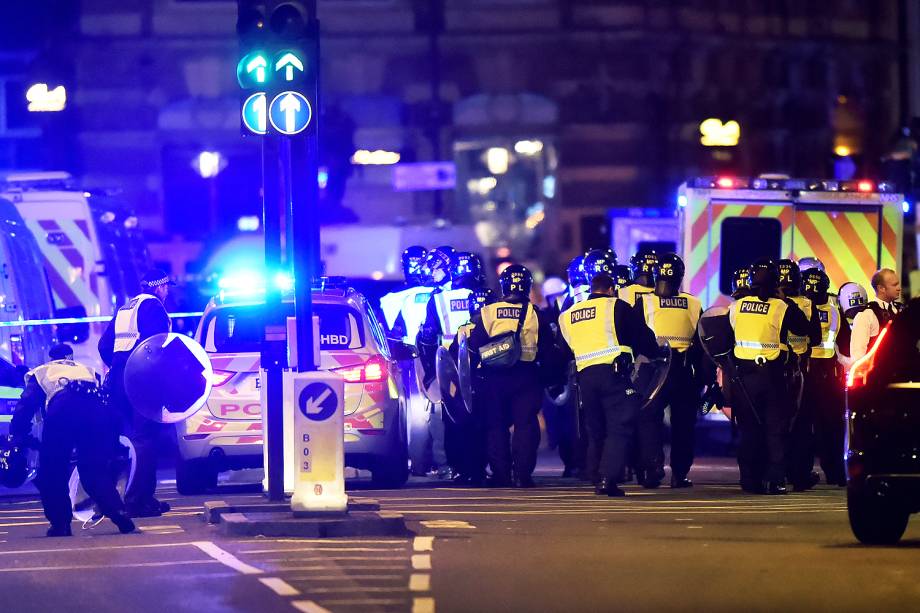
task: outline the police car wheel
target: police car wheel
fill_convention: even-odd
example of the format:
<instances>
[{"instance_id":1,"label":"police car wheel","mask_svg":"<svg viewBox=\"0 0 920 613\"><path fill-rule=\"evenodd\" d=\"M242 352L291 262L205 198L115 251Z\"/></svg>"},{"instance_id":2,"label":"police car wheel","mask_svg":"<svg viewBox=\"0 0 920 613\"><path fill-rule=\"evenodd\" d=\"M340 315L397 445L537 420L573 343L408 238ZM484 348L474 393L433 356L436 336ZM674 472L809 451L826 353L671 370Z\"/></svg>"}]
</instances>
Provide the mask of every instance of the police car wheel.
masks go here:
<instances>
[{"instance_id":1,"label":"police car wheel","mask_svg":"<svg viewBox=\"0 0 920 613\"><path fill-rule=\"evenodd\" d=\"M402 487L407 482L409 475L408 459L406 454L397 454L390 457L382 457L376 461L371 470L371 476L372 484L376 487L384 489L394 489Z\"/></svg>"},{"instance_id":2,"label":"police car wheel","mask_svg":"<svg viewBox=\"0 0 920 613\"><path fill-rule=\"evenodd\" d=\"M910 514L907 508L899 504L897 500L883 498L852 485L848 489L847 498L848 515L852 531L857 539L864 544L875 545L894 545L900 540L906 528Z\"/></svg>"},{"instance_id":3,"label":"police car wheel","mask_svg":"<svg viewBox=\"0 0 920 613\"><path fill-rule=\"evenodd\" d=\"M182 495L195 495L204 494L209 489L216 487L218 471L212 467L209 461L205 459L193 459L189 460L180 460L176 467L176 484L178 493Z\"/></svg>"}]
</instances>

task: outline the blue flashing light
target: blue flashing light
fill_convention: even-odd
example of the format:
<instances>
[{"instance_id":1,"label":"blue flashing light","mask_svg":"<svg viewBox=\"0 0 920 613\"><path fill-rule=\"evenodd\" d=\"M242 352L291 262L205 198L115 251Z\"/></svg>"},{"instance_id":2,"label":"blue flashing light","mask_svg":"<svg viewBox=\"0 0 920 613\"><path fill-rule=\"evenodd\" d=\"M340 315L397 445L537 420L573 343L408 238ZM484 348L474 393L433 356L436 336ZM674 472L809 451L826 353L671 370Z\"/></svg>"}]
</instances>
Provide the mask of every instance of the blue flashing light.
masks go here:
<instances>
[{"instance_id":1,"label":"blue flashing light","mask_svg":"<svg viewBox=\"0 0 920 613\"><path fill-rule=\"evenodd\" d=\"M684 195L679 195L677 199L677 206L680 207L684 207L687 205L688 201L686 196Z\"/></svg>"},{"instance_id":2,"label":"blue flashing light","mask_svg":"<svg viewBox=\"0 0 920 613\"><path fill-rule=\"evenodd\" d=\"M220 292L221 299L232 297L237 298L251 297L263 295L266 290L266 281L267 275L257 270L245 269L230 273L222 277L218 281L217 287ZM285 272L278 272L272 277L275 287L283 292L290 292L294 287L293 277Z\"/></svg>"},{"instance_id":3,"label":"blue flashing light","mask_svg":"<svg viewBox=\"0 0 920 613\"><path fill-rule=\"evenodd\" d=\"M911 206L909 201L905 200L906 201L902 201L901 205L902 211L906 214L910 212L910 210Z\"/></svg>"}]
</instances>

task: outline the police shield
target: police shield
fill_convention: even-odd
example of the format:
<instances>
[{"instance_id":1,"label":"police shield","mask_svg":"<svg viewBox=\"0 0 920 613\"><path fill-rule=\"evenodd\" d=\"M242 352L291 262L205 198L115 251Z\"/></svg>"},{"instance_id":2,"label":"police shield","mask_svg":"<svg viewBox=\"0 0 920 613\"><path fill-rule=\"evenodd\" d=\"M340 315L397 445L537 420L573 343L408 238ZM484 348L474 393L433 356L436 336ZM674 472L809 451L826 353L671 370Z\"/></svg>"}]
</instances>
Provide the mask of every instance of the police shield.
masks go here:
<instances>
[{"instance_id":1,"label":"police shield","mask_svg":"<svg viewBox=\"0 0 920 613\"><path fill-rule=\"evenodd\" d=\"M460 391L467 412L472 413L473 401L473 371L470 351L468 345L468 340L466 336L460 339L458 349L457 368L459 377Z\"/></svg>"},{"instance_id":2,"label":"police shield","mask_svg":"<svg viewBox=\"0 0 920 613\"><path fill-rule=\"evenodd\" d=\"M73 516L79 521L83 522L83 529L90 529L102 521L103 517L96 507L95 503L84 488L80 478L79 469L75 469L71 474L69 482L69 493L71 501ZM122 499L133 481L137 464L135 448L129 439L124 436L119 436L120 451L112 464L112 468L116 478L116 488Z\"/></svg>"},{"instance_id":3,"label":"police shield","mask_svg":"<svg viewBox=\"0 0 920 613\"><path fill-rule=\"evenodd\" d=\"M416 358L414 371L417 385L423 396L431 403L439 403L442 401L440 389L436 378L430 382L426 387L425 382L425 370L420 358Z\"/></svg>"},{"instance_id":4,"label":"police shield","mask_svg":"<svg viewBox=\"0 0 920 613\"><path fill-rule=\"evenodd\" d=\"M184 335L175 333L152 335L133 350L126 363L124 374L125 392L133 408L148 419L162 423L176 423L190 417L206 402L211 389L213 373L208 355L199 343Z\"/></svg>"},{"instance_id":5,"label":"police shield","mask_svg":"<svg viewBox=\"0 0 920 613\"><path fill-rule=\"evenodd\" d=\"M445 347L439 347L436 356L436 362L437 380L441 395L441 399L448 415L454 423L463 423L469 414L464 403L460 387L460 381L457 366L449 352Z\"/></svg>"},{"instance_id":6,"label":"police shield","mask_svg":"<svg viewBox=\"0 0 920 613\"><path fill-rule=\"evenodd\" d=\"M734 346L733 341L734 335L728 315L728 307L712 307L703 312L697 326L697 333L702 347L707 356L716 364L724 369L730 358Z\"/></svg>"},{"instance_id":7,"label":"police shield","mask_svg":"<svg viewBox=\"0 0 920 613\"><path fill-rule=\"evenodd\" d=\"M670 367L670 351L666 352L662 351L659 358L649 359L642 354L635 362L631 377L633 384L643 400L642 409L647 408L658 396L661 392L667 379ZM670 349L668 341L659 339L659 347Z\"/></svg>"}]
</instances>

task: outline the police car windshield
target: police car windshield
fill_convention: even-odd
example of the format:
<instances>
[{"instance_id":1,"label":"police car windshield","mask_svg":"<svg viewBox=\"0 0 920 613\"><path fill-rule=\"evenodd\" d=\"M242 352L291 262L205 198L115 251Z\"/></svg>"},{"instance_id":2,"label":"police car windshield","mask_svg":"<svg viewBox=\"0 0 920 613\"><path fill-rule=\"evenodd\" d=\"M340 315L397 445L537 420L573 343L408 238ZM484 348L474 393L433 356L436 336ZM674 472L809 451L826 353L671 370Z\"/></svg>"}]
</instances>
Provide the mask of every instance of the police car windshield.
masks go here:
<instances>
[{"instance_id":1,"label":"police car windshield","mask_svg":"<svg viewBox=\"0 0 920 613\"><path fill-rule=\"evenodd\" d=\"M208 352L227 353L236 353L259 352L265 323L263 305L241 305L221 307L209 315L204 327L206 333L204 346ZM320 350L352 350L364 348L365 343L365 331L358 313L348 306L335 304L313 304L313 313L320 318ZM293 305L289 303L283 305L286 317L293 317Z\"/></svg>"}]
</instances>

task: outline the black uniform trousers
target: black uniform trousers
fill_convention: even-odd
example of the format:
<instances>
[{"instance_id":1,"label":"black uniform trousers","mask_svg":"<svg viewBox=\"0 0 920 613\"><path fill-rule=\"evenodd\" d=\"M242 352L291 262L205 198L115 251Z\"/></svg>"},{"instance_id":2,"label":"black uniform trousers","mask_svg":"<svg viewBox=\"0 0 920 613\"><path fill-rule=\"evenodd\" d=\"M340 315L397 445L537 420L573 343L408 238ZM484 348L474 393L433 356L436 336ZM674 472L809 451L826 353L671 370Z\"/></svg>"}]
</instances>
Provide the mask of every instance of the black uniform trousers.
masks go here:
<instances>
[{"instance_id":1,"label":"black uniform trousers","mask_svg":"<svg viewBox=\"0 0 920 613\"><path fill-rule=\"evenodd\" d=\"M488 458L493 477L498 481L508 481L513 474L519 478L529 477L535 468L540 436L540 430L538 418L543 392L536 365L531 362L519 362L512 367L505 369L483 367L483 386L484 396L482 404L485 410ZM513 424L514 431L509 444L509 429Z\"/></svg>"},{"instance_id":2,"label":"black uniform trousers","mask_svg":"<svg viewBox=\"0 0 920 613\"><path fill-rule=\"evenodd\" d=\"M786 466L786 449L790 414L788 393L785 383L785 369L782 357L759 366L751 361L737 360L740 384L732 387L732 398L739 430L738 460L742 486L757 487L764 481L779 483L785 482Z\"/></svg>"},{"instance_id":3,"label":"black uniform trousers","mask_svg":"<svg viewBox=\"0 0 920 613\"><path fill-rule=\"evenodd\" d=\"M107 409L98 396L65 388L54 395L49 403L44 421L39 456L38 485L45 515L53 527L64 527L72 521L72 508L69 493L69 482L72 470L71 463L73 452L77 453L77 466L83 487L104 515L110 517L123 512L123 503L115 485L111 464L116 454L117 436L116 420Z\"/></svg>"},{"instance_id":4,"label":"black uniform trousers","mask_svg":"<svg viewBox=\"0 0 920 613\"><path fill-rule=\"evenodd\" d=\"M842 374L835 358L813 358L810 361L808 370L805 377L805 387L803 405L803 410L807 408L812 415L814 435L814 445L809 448L810 454L807 458L810 470L816 453L820 460L821 468L829 484L846 485L846 475L843 457L846 426Z\"/></svg>"},{"instance_id":5,"label":"black uniform trousers","mask_svg":"<svg viewBox=\"0 0 920 613\"><path fill-rule=\"evenodd\" d=\"M584 468L587 443L587 438L585 434L584 413L579 407L579 403L575 373L571 372L567 378L566 387L569 396L562 405L557 405L548 398L544 398L543 405L543 413L551 446L558 445L558 453L567 473L571 475L575 471L580 471Z\"/></svg>"},{"instance_id":6,"label":"black uniform trousers","mask_svg":"<svg viewBox=\"0 0 920 613\"><path fill-rule=\"evenodd\" d=\"M635 430L635 425L640 406L640 398L626 376L615 372L612 364L589 366L578 372L578 382L582 409L584 413L588 440L586 471L596 470L598 476L614 480L618 479L625 466L628 448Z\"/></svg>"},{"instance_id":7,"label":"black uniform trousers","mask_svg":"<svg viewBox=\"0 0 920 613\"><path fill-rule=\"evenodd\" d=\"M472 412L463 420L454 421L451 417L445 415L445 449L449 465L462 476L475 480L485 479L488 459L486 447L486 421L483 400L482 379L474 375L473 382L473 401Z\"/></svg>"},{"instance_id":8,"label":"black uniform trousers","mask_svg":"<svg viewBox=\"0 0 920 613\"><path fill-rule=\"evenodd\" d=\"M670 406L670 418L671 439L670 462L673 477L679 479L686 478L694 460L695 432L700 395L700 390L696 383L691 370L685 363L688 354L672 350L672 362L665 382L659 395L644 409L640 413L638 421L639 467L644 470L648 478L653 480L663 477L664 454L663 449L663 426L664 410L666 406Z\"/></svg>"}]
</instances>

